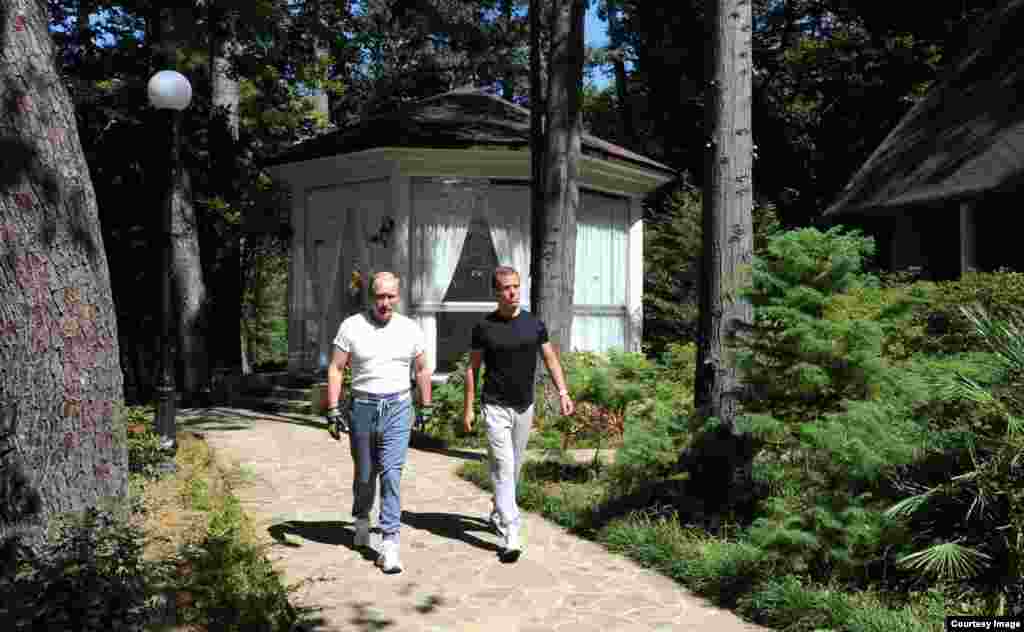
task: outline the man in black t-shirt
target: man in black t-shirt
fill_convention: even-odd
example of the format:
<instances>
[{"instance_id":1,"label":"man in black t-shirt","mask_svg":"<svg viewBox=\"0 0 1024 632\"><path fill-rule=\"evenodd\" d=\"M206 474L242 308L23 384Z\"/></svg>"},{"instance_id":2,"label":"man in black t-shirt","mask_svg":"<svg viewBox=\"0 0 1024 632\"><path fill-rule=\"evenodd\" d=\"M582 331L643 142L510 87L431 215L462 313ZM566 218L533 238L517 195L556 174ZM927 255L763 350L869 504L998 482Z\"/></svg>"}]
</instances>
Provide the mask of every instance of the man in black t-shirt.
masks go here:
<instances>
[{"instance_id":1,"label":"man in black t-shirt","mask_svg":"<svg viewBox=\"0 0 1024 632\"><path fill-rule=\"evenodd\" d=\"M541 353L551 378L559 391L562 415L573 415L574 405L569 395L557 354L551 344L544 323L529 313L520 309L520 280L518 272L510 267L500 266L494 271L493 284L499 308L473 327L470 360L465 377L464 412L464 427L468 433L473 427L476 378L481 364L486 365L486 377L482 394L482 410L487 430L491 476L494 486L494 509L491 514L491 521L504 540L501 556L504 561L515 561L521 553L520 532L520 514L516 501L516 485L524 458L534 413L534 382L537 352Z\"/></svg>"}]
</instances>

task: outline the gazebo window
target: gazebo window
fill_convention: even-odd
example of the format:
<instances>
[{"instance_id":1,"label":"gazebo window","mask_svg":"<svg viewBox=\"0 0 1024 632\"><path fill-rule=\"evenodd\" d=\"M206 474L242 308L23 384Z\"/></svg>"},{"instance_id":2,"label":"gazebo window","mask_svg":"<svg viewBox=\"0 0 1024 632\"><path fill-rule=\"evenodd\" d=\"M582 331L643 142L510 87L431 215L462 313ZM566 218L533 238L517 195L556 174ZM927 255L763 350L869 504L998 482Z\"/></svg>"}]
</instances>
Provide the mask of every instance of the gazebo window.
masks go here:
<instances>
[{"instance_id":1,"label":"gazebo window","mask_svg":"<svg viewBox=\"0 0 1024 632\"><path fill-rule=\"evenodd\" d=\"M478 215L471 222L455 272L444 298L444 305L454 307L451 303L487 303L495 300L491 284L493 270L499 263L488 222ZM438 314L437 321L438 354L437 369L442 372L449 372L453 370L460 356L469 351L472 328L487 311L483 306L475 305L476 311L443 311Z\"/></svg>"}]
</instances>

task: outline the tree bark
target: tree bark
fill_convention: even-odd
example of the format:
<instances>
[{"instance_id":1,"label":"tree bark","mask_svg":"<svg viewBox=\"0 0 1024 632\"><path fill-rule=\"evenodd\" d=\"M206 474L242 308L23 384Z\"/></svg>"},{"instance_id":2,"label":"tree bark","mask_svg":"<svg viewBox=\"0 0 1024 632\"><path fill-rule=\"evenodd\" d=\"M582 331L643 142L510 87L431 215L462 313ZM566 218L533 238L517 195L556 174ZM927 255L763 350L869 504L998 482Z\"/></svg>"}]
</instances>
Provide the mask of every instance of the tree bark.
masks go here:
<instances>
[{"instance_id":1,"label":"tree bark","mask_svg":"<svg viewBox=\"0 0 1024 632\"><path fill-rule=\"evenodd\" d=\"M538 237L543 234L543 227L545 192L544 182L545 100L543 93L542 73L541 30L541 0L530 0L529 8L530 32L530 98L531 123L530 138L531 164L531 243L536 244ZM535 310L539 299L536 293L538 285L532 281L543 267L540 262L540 248L531 247L531 294L530 298L531 310Z\"/></svg>"},{"instance_id":2,"label":"tree bark","mask_svg":"<svg viewBox=\"0 0 1024 632\"><path fill-rule=\"evenodd\" d=\"M737 432L736 422L741 396L742 382L729 347L732 336L754 320L752 306L738 294L749 283L752 246L751 24L752 18L750 0L715 0L708 3L707 25L709 32L706 76L709 82L706 89L705 121L708 138L705 157L705 185L703 195L703 249L701 265L698 352L695 382L695 408L700 419L717 418L720 423L719 430L702 437L689 457L698 467L691 469L691 480L718 506L728 501L737 466L749 467L749 449ZM727 493L719 493L724 485Z\"/></svg>"},{"instance_id":3,"label":"tree bark","mask_svg":"<svg viewBox=\"0 0 1024 632\"><path fill-rule=\"evenodd\" d=\"M18 539L30 545L38 543L45 520L60 512L82 510L107 497L123 498L127 491L127 457L124 430L115 420L123 403L123 386L119 360L116 319L94 191L76 127L73 103L57 72L45 4L32 0L1 0L0 5L0 102L7 105L0 110L0 542L5 549Z\"/></svg>"},{"instance_id":4,"label":"tree bark","mask_svg":"<svg viewBox=\"0 0 1024 632\"><path fill-rule=\"evenodd\" d=\"M215 110L211 128L221 130L217 161L223 165L233 164L238 149L239 132L240 84L232 69L232 57L238 49L237 32L237 13L218 2L209 2L210 68L213 106ZM241 260L245 248L244 237L240 234L226 245L226 250L214 280L217 299L216 313L211 315L211 325L218 333L217 352L211 353L214 366L240 367L242 374L248 375L251 371L244 329L241 325L243 316L242 305Z\"/></svg>"},{"instance_id":5,"label":"tree bark","mask_svg":"<svg viewBox=\"0 0 1024 632\"><path fill-rule=\"evenodd\" d=\"M551 342L558 348L568 349L571 342L575 269L576 219L579 203L578 170L581 148L581 111L582 73L584 56L583 27L586 8L586 0L557 0L552 11L551 48L547 89L543 161L543 203L540 207L540 217L534 217L532 241L532 309L547 325Z\"/></svg>"},{"instance_id":6,"label":"tree bark","mask_svg":"<svg viewBox=\"0 0 1024 632\"><path fill-rule=\"evenodd\" d=\"M215 2L211 2L209 9L210 15L210 70L212 85L212 100L214 108L218 108L224 114L226 128L231 139L237 143L239 136L239 114L240 92L239 82L232 71L232 57L237 49L236 28L237 17L231 10L222 8Z\"/></svg>"},{"instance_id":7,"label":"tree bark","mask_svg":"<svg viewBox=\"0 0 1024 632\"><path fill-rule=\"evenodd\" d=\"M735 419L741 382L727 345L730 335L739 326L752 323L753 313L750 303L739 296L739 291L749 283L752 252L752 223L751 44L750 36L751 10L749 0L717 0L709 4L708 24L711 34L706 102L706 128L710 136L705 157L705 188L703 198L703 250L701 284L701 309L695 406L708 417L716 417L731 428Z\"/></svg>"}]
</instances>

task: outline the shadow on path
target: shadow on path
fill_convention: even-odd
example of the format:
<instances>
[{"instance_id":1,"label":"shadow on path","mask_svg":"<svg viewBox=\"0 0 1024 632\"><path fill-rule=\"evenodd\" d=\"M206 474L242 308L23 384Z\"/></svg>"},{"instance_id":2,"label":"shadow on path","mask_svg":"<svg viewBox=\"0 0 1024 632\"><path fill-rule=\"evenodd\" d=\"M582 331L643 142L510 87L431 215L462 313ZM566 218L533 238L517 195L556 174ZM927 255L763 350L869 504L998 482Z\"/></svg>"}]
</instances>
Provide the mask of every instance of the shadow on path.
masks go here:
<instances>
[{"instance_id":1,"label":"shadow on path","mask_svg":"<svg viewBox=\"0 0 1024 632\"><path fill-rule=\"evenodd\" d=\"M463 542L484 550L499 552L501 548L493 543L475 536L470 532L491 532L492 528L489 523L481 518L457 514L447 513L427 512L421 513L406 510L402 512L402 523L413 528L425 530L435 535Z\"/></svg>"},{"instance_id":2,"label":"shadow on path","mask_svg":"<svg viewBox=\"0 0 1024 632\"><path fill-rule=\"evenodd\" d=\"M303 544L287 539L288 534L307 541L336 546L344 546L359 553L367 560L375 560L377 556L372 549L356 547L354 543L354 527L352 522L346 521L307 521L289 520L269 526L267 531L279 546L298 548Z\"/></svg>"},{"instance_id":3,"label":"shadow on path","mask_svg":"<svg viewBox=\"0 0 1024 632\"><path fill-rule=\"evenodd\" d=\"M327 436L325 423L303 415L264 411L252 408L228 408L214 407L212 408L196 408L179 411L184 418L178 421L178 427L183 428L201 427L210 430L241 430L250 429L249 425L243 424L259 421L272 421L282 423L286 423L324 430L324 435Z\"/></svg>"}]
</instances>

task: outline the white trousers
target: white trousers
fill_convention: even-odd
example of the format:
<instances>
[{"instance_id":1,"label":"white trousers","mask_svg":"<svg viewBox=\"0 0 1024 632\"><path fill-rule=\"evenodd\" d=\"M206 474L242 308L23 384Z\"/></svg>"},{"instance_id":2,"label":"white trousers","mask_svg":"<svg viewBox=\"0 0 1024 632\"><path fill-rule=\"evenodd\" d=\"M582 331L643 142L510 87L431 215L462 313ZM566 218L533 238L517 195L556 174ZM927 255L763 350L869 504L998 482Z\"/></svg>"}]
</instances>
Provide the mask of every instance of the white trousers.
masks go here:
<instances>
[{"instance_id":1,"label":"white trousers","mask_svg":"<svg viewBox=\"0 0 1024 632\"><path fill-rule=\"evenodd\" d=\"M494 489L495 506L498 512L503 529L512 528L518 529L520 522L520 514L516 499L516 486L526 454L526 450L534 414L533 405L521 413L512 408L487 404L482 409L487 431L491 477Z\"/></svg>"}]
</instances>

